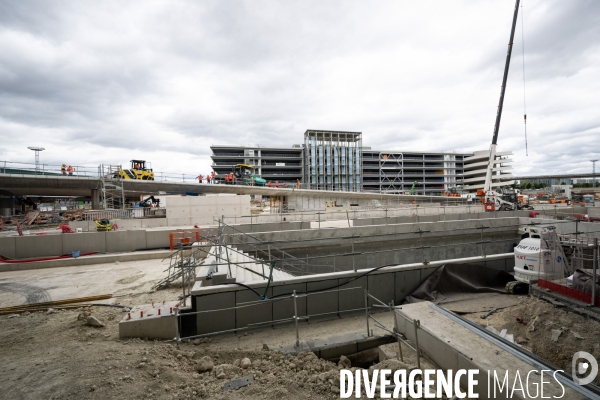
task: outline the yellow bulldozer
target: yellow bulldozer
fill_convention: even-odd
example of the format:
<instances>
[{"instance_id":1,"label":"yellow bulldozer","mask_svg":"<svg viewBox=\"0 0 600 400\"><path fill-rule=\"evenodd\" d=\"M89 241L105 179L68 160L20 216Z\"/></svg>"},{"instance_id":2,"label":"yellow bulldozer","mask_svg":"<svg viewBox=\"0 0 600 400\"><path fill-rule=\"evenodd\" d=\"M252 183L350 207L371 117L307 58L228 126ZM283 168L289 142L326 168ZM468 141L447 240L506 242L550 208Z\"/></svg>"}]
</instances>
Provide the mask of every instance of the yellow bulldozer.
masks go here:
<instances>
[{"instance_id":1,"label":"yellow bulldozer","mask_svg":"<svg viewBox=\"0 0 600 400\"><path fill-rule=\"evenodd\" d=\"M154 173L150 165L150 163L146 164L146 161L142 160L131 160L131 169L120 169L115 177L119 176L123 179L140 180L154 180Z\"/></svg>"}]
</instances>

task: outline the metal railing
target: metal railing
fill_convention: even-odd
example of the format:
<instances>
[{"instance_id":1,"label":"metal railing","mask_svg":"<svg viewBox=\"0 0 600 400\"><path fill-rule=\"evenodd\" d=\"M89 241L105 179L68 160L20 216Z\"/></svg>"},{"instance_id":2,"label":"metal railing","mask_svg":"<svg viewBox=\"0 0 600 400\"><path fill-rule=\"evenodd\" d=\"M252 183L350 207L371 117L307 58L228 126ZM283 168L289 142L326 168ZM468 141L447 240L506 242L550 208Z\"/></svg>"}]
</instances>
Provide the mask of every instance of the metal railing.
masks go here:
<instances>
[{"instance_id":1,"label":"metal railing","mask_svg":"<svg viewBox=\"0 0 600 400\"><path fill-rule=\"evenodd\" d=\"M92 221L98 219L129 219L151 217L166 217L166 208L127 208L129 209L111 210L92 210L84 211L83 216L83 220L88 221Z\"/></svg>"},{"instance_id":2,"label":"metal railing","mask_svg":"<svg viewBox=\"0 0 600 400\"><path fill-rule=\"evenodd\" d=\"M244 331L263 327L273 325L283 324L293 322L295 323L296 337L296 348L300 347L300 335L298 322L302 320L308 320L311 318L320 317L328 315L362 311L363 308L344 310L338 310L331 312L315 314L303 316L298 316L298 310L297 299L305 297L328 293L362 289L362 287L347 288L339 289L297 294L295 290L289 295L279 297L236 304L236 306L224 308L182 313L180 309L175 309L176 336L173 340L178 342L184 339L193 339L234 332ZM286 318L249 324L243 327L237 327L233 329L212 332L184 337L181 337L181 317L187 317L193 315L210 314L210 313L249 308L260 305L279 302L292 299L294 304L294 315Z\"/></svg>"}]
</instances>

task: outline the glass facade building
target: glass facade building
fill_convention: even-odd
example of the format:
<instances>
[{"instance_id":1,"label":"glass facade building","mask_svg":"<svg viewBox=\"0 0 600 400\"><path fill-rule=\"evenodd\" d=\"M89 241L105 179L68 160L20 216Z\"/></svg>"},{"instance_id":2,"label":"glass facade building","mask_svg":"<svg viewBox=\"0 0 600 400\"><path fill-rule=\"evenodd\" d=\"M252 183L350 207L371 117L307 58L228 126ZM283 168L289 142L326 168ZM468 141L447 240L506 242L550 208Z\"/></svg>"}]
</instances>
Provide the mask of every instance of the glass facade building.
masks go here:
<instances>
[{"instance_id":1,"label":"glass facade building","mask_svg":"<svg viewBox=\"0 0 600 400\"><path fill-rule=\"evenodd\" d=\"M362 141L360 132L327 131L317 130L306 130L304 138L304 162L303 181L310 189L316 189L342 191L362 191L362 167L361 163Z\"/></svg>"}]
</instances>

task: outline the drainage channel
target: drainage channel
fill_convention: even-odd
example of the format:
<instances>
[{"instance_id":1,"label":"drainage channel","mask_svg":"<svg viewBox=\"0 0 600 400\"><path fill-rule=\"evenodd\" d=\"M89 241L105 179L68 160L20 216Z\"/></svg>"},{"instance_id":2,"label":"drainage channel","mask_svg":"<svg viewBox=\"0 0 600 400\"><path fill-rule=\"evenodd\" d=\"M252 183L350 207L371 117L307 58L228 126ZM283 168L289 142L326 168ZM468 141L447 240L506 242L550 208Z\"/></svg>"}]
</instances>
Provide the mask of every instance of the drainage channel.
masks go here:
<instances>
[{"instance_id":1,"label":"drainage channel","mask_svg":"<svg viewBox=\"0 0 600 400\"><path fill-rule=\"evenodd\" d=\"M600 399L600 388L593 386L581 386L572 381L564 371L560 371L558 367L551 364L542 358L533 354L514 344L488 331L474 323L444 309L434 304L430 304L429 307L476 334L500 347L504 350L539 370L549 370L556 373L556 379L566 386L590 399Z\"/></svg>"}]
</instances>

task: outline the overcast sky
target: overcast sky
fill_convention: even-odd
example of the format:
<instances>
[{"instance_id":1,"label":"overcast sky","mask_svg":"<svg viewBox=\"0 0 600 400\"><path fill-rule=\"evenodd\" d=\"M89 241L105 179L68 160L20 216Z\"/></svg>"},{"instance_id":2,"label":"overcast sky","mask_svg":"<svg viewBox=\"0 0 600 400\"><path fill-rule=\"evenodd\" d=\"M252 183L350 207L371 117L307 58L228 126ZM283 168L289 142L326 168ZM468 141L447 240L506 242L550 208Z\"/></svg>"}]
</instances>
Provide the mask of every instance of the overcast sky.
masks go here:
<instances>
[{"instance_id":1,"label":"overcast sky","mask_svg":"<svg viewBox=\"0 0 600 400\"><path fill-rule=\"evenodd\" d=\"M33 162L35 156L26 146L43 146L42 163L79 165L126 164L133 158L149 159L156 171L204 173L210 170L210 144L253 144L288 146L302 142L305 129L363 131L363 144L374 149L425 152L486 150L491 142L515 1L404 0L388 1L100 1L0 1L0 160ZM517 27L497 150L513 152L515 175L561 172L592 172L591 160L600 156L600 0L523 0ZM524 92L527 104L529 157L525 155ZM525 93L523 82L522 32L525 40Z\"/></svg>"}]
</instances>

